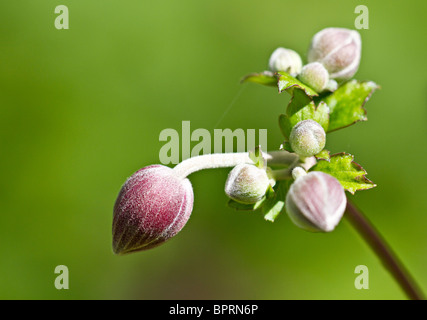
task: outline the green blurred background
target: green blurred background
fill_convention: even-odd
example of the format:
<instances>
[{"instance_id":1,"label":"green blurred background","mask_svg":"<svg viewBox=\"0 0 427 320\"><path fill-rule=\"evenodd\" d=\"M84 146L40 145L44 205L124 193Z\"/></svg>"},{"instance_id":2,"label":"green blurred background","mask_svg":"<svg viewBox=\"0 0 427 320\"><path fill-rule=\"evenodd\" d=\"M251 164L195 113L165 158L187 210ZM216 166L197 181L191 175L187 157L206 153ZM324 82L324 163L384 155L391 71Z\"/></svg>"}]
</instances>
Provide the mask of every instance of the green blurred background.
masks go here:
<instances>
[{"instance_id":1,"label":"green blurred background","mask_svg":"<svg viewBox=\"0 0 427 320\"><path fill-rule=\"evenodd\" d=\"M288 98L272 89L253 84L239 85L239 79L245 74L266 69L269 56L276 47L283 46L297 50L304 59L311 37L322 28L331 26L354 28L355 7L362 3L369 7L369 30L361 30L363 49L361 65L355 78L375 81L383 87L367 103L369 120L329 135L327 148L333 152L345 151L354 154L378 187L352 197L387 239L423 288L427 291L427 175L425 169L427 128L425 40L427 6L425 1L409 0L404 2L376 1L218 1L65 0L1 1L0 8L0 298L5 299L399 299L406 298L375 256L346 220L331 234L312 234L299 229L285 216L279 217L274 224L264 221L260 214L234 211L226 207L226 198L223 189L228 170L208 170L190 175L196 197L192 217L181 233L169 242L153 250L121 257L113 255L111 247L112 208L120 187L127 177L141 167L159 162L159 132L167 127L181 131L181 121L190 120L192 129L205 128L211 132L221 118L218 128L267 128L269 149L275 149L282 141L276 118L285 108ZM56 265L67 265L70 273L70 290L57 290L54 286ZM54 8L62 4L70 9L70 30L56 30ZM358 264L369 267L370 290L356 290L354 269Z\"/></svg>"}]
</instances>

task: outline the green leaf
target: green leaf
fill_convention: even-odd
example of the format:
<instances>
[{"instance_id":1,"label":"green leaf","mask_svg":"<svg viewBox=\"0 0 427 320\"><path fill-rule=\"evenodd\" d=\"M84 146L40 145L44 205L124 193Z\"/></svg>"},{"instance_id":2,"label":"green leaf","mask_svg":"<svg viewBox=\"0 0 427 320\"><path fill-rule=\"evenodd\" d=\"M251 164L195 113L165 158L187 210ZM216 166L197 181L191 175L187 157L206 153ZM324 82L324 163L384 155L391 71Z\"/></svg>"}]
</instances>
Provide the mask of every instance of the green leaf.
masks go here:
<instances>
[{"instance_id":1,"label":"green leaf","mask_svg":"<svg viewBox=\"0 0 427 320\"><path fill-rule=\"evenodd\" d=\"M254 163L254 165L261 169L264 168L265 164L265 160L262 154L261 147L262 146L258 146L253 150L249 151L249 157Z\"/></svg>"},{"instance_id":2,"label":"green leaf","mask_svg":"<svg viewBox=\"0 0 427 320\"><path fill-rule=\"evenodd\" d=\"M335 177L342 184L343 188L353 194L359 190L364 190L372 188L376 186L373 182L366 178L367 173L360 165L353 161L355 156L345 153L341 153L330 156L330 158L325 160L319 160L315 166L310 169L310 171L321 171L331 175Z\"/></svg>"},{"instance_id":3,"label":"green leaf","mask_svg":"<svg viewBox=\"0 0 427 320\"><path fill-rule=\"evenodd\" d=\"M325 98L324 100L330 109L330 115L328 132L334 131L351 125L359 121L367 121L367 113L363 105L368 101L374 91L380 87L377 84L371 81L364 82L360 82L355 79L344 84L333 93Z\"/></svg>"},{"instance_id":4,"label":"green leaf","mask_svg":"<svg viewBox=\"0 0 427 320\"><path fill-rule=\"evenodd\" d=\"M289 117L290 116L296 113L306 106L312 103L312 98L306 94L303 90L299 89L294 89L292 92L292 97L286 109L286 113Z\"/></svg>"},{"instance_id":5,"label":"green leaf","mask_svg":"<svg viewBox=\"0 0 427 320\"><path fill-rule=\"evenodd\" d=\"M294 95L294 89L299 89L299 90L304 92L306 96L310 97L310 98L314 96L318 96L317 92L308 86L304 84L300 81L285 72L278 72L277 74L278 80L277 84L280 93L286 90L289 94Z\"/></svg>"},{"instance_id":6,"label":"green leaf","mask_svg":"<svg viewBox=\"0 0 427 320\"><path fill-rule=\"evenodd\" d=\"M278 215L285 210L285 201L287 193L292 182L291 180L283 180L281 181L277 181L274 187L274 196L268 198L262 208L262 212L265 220L269 221L274 222Z\"/></svg>"},{"instance_id":7,"label":"green leaf","mask_svg":"<svg viewBox=\"0 0 427 320\"><path fill-rule=\"evenodd\" d=\"M269 86L277 86L277 79L273 73L269 71L263 71L265 72L257 73L253 73L245 76L241 79L241 83L251 82Z\"/></svg>"},{"instance_id":8,"label":"green leaf","mask_svg":"<svg viewBox=\"0 0 427 320\"><path fill-rule=\"evenodd\" d=\"M231 208L238 210L245 211L254 211L262 207L264 204L266 200L266 197L263 198L263 199L254 204L245 204L235 201L231 199L228 201L227 205Z\"/></svg>"},{"instance_id":9,"label":"green leaf","mask_svg":"<svg viewBox=\"0 0 427 320\"><path fill-rule=\"evenodd\" d=\"M325 132L328 130L329 122L329 109L327 105L322 101L321 101L317 107L313 101L308 104L294 113L283 114L279 116L279 124L281 131L285 137L286 140L288 141L290 133L292 129L298 122L311 119L319 123L323 128ZM289 105L288 108L289 111Z\"/></svg>"},{"instance_id":10,"label":"green leaf","mask_svg":"<svg viewBox=\"0 0 427 320\"><path fill-rule=\"evenodd\" d=\"M314 157L318 160L325 160L329 161L330 159L330 151L329 151L325 149L323 150L319 153Z\"/></svg>"},{"instance_id":11,"label":"green leaf","mask_svg":"<svg viewBox=\"0 0 427 320\"><path fill-rule=\"evenodd\" d=\"M287 141L285 141L280 145L279 150L285 150L289 152L294 152L294 151L291 146L289 142Z\"/></svg>"}]
</instances>

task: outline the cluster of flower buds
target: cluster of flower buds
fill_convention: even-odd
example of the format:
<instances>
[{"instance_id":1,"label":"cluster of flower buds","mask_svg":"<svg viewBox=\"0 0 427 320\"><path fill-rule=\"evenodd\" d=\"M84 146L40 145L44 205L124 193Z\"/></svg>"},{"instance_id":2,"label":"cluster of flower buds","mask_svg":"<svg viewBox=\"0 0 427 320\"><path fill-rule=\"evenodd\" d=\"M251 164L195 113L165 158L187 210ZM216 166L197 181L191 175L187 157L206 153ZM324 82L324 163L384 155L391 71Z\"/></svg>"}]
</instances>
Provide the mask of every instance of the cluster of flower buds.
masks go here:
<instances>
[{"instance_id":1,"label":"cluster of flower buds","mask_svg":"<svg viewBox=\"0 0 427 320\"><path fill-rule=\"evenodd\" d=\"M315 34L310 45L308 53L308 64L302 67L302 61L298 53L290 49L280 48L276 49L271 56L269 62L269 67L272 72L284 71L295 77L296 75L304 83L309 86L317 92L330 91L336 90L337 86L337 81L340 82L348 80L356 73L359 66L361 54L361 39L358 31L342 28L326 28Z\"/></svg>"},{"instance_id":2,"label":"cluster of flower buds","mask_svg":"<svg viewBox=\"0 0 427 320\"><path fill-rule=\"evenodd\" d=\"M247 155L224 154L224 155L199 156L201 160L207 162L200 164L196 158L188 159L173 169L160 165L154 165L143 168L136 172L125 182L120 191L114 207L113 226L113 251L120 255L149 249L158 246L177 234L185 226L192 212L194 197L191 182L185 177L198 169L221 167L234 167L229 174L225 186L225 194L233 200L243 204L255 204L264 198L276 181L272 177L277 178L265 164L261 165ZM344 190L339 181L330 175L317 171L307 172L298 165L322 151L325 146L326 134L322 126L314 120L304 120L297 123L292 129L289 136L289 143L294 153L288 169L294 180L286 196L285 205L289 217L297 226L310 231L330 232L335 228L343 216L346 206L346 198ZM334 91L338 85L337 81L346 81L354 75L359 65L361 46L360 35L355 31L339 28L327 28L317 33L313 38L308 54L308 63L304 67L299 54L290 49L280 48L274 51L269 60L270 70L274 72L286 72L299 79L319 93L325 90ZM295 165L295 156L300 162Z\"/></svg>"},{"instance_id":3,"label":"cluster of flower buds","mask_svg":"<svg viewBox=\"0 0 427 320\"><path fill-rule=\"evenodd\" d=\"M187 222L192 212L194 195L191 184L189 180L178 175L173 169L160 165L153 165L141 169L135 173L125 182L120 191L114 207L113 226L113 252L119 255L150 249L160 245L180 232ZM328 232L333 230L340 220L345 210L346 200L343 187L335 178L322 172L313 171L306 174L305 170L300 167L295 167L292 172L294 182L289 189L286 199L286 211L293 222L298 226L306 230ZM244 204L253 204L263 199L269 187L274 185L274 181L267 172L266 168L260 168L252 164L239 164L231 170L226 183L225 192L231 199Z\"/></svg>"}]
</instances>

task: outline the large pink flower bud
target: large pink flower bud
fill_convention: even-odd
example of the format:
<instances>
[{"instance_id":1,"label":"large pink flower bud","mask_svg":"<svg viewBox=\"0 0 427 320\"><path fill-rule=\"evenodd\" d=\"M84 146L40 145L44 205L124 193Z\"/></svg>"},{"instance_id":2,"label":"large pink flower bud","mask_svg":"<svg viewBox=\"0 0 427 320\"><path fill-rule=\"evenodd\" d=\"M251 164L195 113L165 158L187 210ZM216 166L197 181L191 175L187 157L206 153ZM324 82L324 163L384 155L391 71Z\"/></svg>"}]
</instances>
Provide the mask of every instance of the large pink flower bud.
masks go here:
<instances>
[{"instance_id":1,"label":"large pink flower bud","mask_svg":"<svg viewBox=\"0 0 427 320\"><path fill-rule=\"evenodd\" d=\"M305 175L299 176L291 186L286 198L286 209L289 216L294 223L298 226L309 231L315 231L329 232L333 230L340 221L345 211L347 201L343 187L337 179L325 173L317 171L313 171Z\"/></svg>"},{"instance_id":2,"label":"large pink flower bud","mask_svg":"<svg viewBox=\"0 0 427 320\"><path fill-rule=\"evenodd\" d=\"M318 62L322 63L329 73L331 79L342 80L348 80L355 74L359 66L361 55L361 39L358 31L341 28L326 28L315 34L312 40L308 55L308 62Z\"/></svg>"},{"instance_id":3,"label":"large pink flower bud","mask_svg":"<svg viewBox=\"0 0 427 320\"><path fill-rule=\"evenodd\" d=\"M184 226L188 220L192 211L194 195L189 179L181 179L177 177L173 169L160 165L152 165L141 169L132 175L124 184L119 194L114 207L113 228L113 252L119 255L149 249L159 245L177 234Z\"/></svg>"}]
</instances>

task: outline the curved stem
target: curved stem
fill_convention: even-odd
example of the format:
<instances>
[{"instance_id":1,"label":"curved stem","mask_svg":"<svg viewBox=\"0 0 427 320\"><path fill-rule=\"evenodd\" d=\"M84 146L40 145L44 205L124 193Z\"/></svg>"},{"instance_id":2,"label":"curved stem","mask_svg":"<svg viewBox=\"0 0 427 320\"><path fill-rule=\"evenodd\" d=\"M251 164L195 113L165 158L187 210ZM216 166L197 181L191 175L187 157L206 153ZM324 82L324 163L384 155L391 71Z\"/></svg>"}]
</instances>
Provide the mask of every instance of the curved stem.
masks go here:
<instances>
[{"instance_id":1,"label":"curved stem","mask_svg":"<svg viewBox=\"0 0 427 320\"><path fill-rule=\"evenodd\" d=\"M409 298L415 300L425 300L424 295L419 287L393 251L371 223L355 205L348 201L347 200L346 216L350 222L368 244L382 262L385 267L392 275Z\"/></svg>"},{"instance_id":2,"label":"curved stem","mask_svg":"<svg viewBox=\"0 0 427 320\"><path fill-rule=\"evenodd\" d=\"M287 169L273 170L272 169L272 173L274 180L278 181L283 180L287 180L292 178L292 168L285 168Z\"/></svg>"},{"instance_id":3,"label":"curved stem","mask_svg":"<svg viewBox=\"0 0 427 320\"><path fill-rule=\"evenodd\" d=\"M279 166L288 166L291 164L295 163L299 158L297 154L288 152L286 151L270 151L272 152L264 153L264 155L268 165Z\"/></svg>"},{"instance_id":4,"label":"curved stem","mask_svg":"<svg viewBox=\"0 0 427 320\"><path fill-rule=\"evenodd\" d=\"M222 153L202 155L186 159L173 168L177 176L183 179L192 173L200 170L207 169L231 167L244 163L253 164L248 152L243 152L239 153ZM294 162L298 157L297 155L284 151L276 151L278 152L263 153L263 157L266 159L268 164L277 164L288 165Z\"/></svg>"},{"instance_id":5,"label":"curved stem","mask_svg":"<svg viewBox=\"0 0 427 320\"><path fill-rule=\"evenodd\" d=\"M296 156L293 162L289 164L287 168L283 169L280 169L272 170L273 176L276 181L279 180L285 180L293 178L296 179L296 176L293 175L293 170L298 167L305 173L313 166L316 164L316 159L313 157L303 158ZM302 174L301 171L299 174L297 172L298 177ZM271 165L271 161L269 161L268 164ZM287 160L290 161L290 159Z\"/></svg>"}]
</instances>

